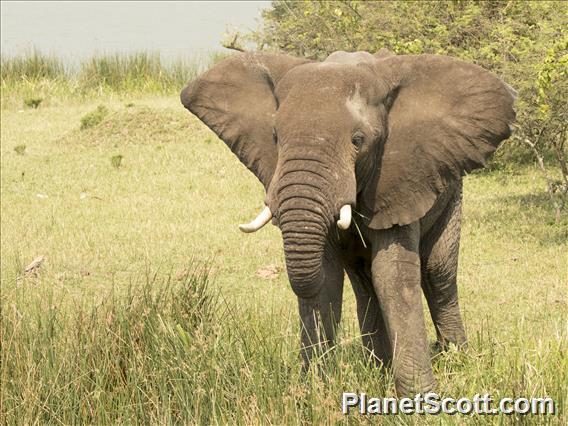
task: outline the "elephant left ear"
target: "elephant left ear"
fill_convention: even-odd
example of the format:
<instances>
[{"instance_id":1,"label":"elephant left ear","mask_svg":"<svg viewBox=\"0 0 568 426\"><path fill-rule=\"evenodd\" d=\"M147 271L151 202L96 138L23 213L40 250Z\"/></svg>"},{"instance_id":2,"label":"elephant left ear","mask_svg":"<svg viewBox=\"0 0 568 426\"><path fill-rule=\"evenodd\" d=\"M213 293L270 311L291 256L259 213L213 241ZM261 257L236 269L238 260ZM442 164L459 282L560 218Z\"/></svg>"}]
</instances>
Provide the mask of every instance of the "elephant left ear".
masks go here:
<instances>
[{"instance_id":1,"label":"elephant left ear","mask_svg":"<svg viewBox=\"0 0 568 426\"><path fill-rule=\"evenodd\" d=\"M448 57L432 55L410 55L389 57L377 59L374 68L379 79L386 83L389 88L388 136L385 141L379 167L372 183L363 191L361 211L369 220L369 227L376 229L385 229L395 225L406 225L422 218L432 207L440 195L456 182L466 173L483 166L502 141L510 136L515 114L513 107L515 95L514 90L496 76L480 67Z\"/></svg>"}]
</instances>

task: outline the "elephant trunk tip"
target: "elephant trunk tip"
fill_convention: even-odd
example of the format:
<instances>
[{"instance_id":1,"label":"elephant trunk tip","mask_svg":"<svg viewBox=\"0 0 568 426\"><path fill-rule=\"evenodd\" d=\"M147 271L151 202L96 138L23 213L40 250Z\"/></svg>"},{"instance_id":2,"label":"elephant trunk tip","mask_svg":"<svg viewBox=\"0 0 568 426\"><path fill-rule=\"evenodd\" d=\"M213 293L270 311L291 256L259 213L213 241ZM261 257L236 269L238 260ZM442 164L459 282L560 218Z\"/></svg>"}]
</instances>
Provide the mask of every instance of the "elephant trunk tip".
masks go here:
<instances>
[{"instance_id":1,"label":"elephant trunk tip","mask_svg":"<svg viewBox=\"0 0 568 426\"><path fill-rule=\"evenodd\" d=\"M319 294L321 287L323 283L323 277L321 272L314 275L310 277L303 277L299 278L298 276L292 277L290 276L295 274L291 271L289 271L289 276L292 289L297 296L306 299L314 298Z\"/></svg>"}]
</instances>

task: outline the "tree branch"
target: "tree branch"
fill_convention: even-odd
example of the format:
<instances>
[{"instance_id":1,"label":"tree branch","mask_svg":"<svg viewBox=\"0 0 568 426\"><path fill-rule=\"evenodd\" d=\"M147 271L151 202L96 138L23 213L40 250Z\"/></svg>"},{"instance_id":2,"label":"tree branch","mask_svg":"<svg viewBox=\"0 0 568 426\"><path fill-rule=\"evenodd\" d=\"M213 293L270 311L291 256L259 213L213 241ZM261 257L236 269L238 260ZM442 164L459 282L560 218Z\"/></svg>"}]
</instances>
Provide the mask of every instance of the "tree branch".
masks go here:
<instances>
[{"instance_id":1,"label":"tree branch","mask_svg":"<svg viewBox=\"0 0 568 426\"><path fill-rule=\"evenodd\" d=\"M231 41L222 43L222 46L228 49L244 52L246 51L245 49L238 45L238 38L239 34L237 33L236 33Z\"/></svg>"}]
</instances>

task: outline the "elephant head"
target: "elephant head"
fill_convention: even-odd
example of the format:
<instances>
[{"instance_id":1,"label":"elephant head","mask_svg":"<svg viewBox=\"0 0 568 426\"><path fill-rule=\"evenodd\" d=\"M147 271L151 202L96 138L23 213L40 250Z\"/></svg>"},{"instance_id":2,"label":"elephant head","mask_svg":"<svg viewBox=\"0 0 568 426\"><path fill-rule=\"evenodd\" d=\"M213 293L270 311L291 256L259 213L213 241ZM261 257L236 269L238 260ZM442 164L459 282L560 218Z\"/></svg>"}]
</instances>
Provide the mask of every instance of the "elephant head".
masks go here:
<instances>
[{"instance_id":1,"label":"elephant head","mask_svg":"<svg viewBox=\"0 0 568 426\"><path fill-rule=\"evenodd\" d=\"M240 226L245 233L257 230L273 218L282 231L287 270L293 290L299 297L308 298L317 295L324 279L321 266L324 250L329 238L352 225L351 209L355 209L355 219L363 226L373 229L383 229L416 221L425 215L444 191L465 173L482 166L503 139L510 135L510 124L514 118L512 89L492 74L475 65L448 57L431 55L395 56L382 49L378 54L336 52L323 62L316 62L280 54L258 53L241 53L220 62L184 89L181 94L181 103L216 133L255 175L266 188L265 210L252 223Z\"/></svg>"}]
</instances>

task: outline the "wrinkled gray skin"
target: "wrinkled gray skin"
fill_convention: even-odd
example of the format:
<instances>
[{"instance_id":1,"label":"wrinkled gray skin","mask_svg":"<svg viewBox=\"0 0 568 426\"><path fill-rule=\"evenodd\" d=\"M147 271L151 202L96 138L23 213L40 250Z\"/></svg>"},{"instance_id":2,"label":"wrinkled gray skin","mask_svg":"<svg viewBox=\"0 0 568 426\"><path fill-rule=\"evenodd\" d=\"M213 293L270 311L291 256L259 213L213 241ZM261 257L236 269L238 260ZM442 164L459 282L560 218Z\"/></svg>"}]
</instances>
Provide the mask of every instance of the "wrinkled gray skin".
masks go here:
<instances>
[{"instance_id":1,"label":"wrinkled gray skin","mask_svg":"<svg viewBox=\"0 0 568 426\"><path fill-rule=\"evenodd\" d=\"M349 276L357 301L357 311L364 344L376 362L392 366L399 396L429 391L436 385L431 369L421 296L424 291L440 346L467 343L458 303L456 280L459 246L462 175L481 166L508 135L514 118L512 89L493 75L476 66L446 57L429 55L396 56L383 49L378 54L336 52L320 63L278 54L238 54L218 64L181 92L182 103L216 133L260 180L267 191L265 202L282 232L287 271L292 288L298 298L304 366L317 353L332 344L341 315L344 272ZM350 204L355 212L351 226L345 231L335 226L341 206Z\"/></svg>"}]
</instances>

